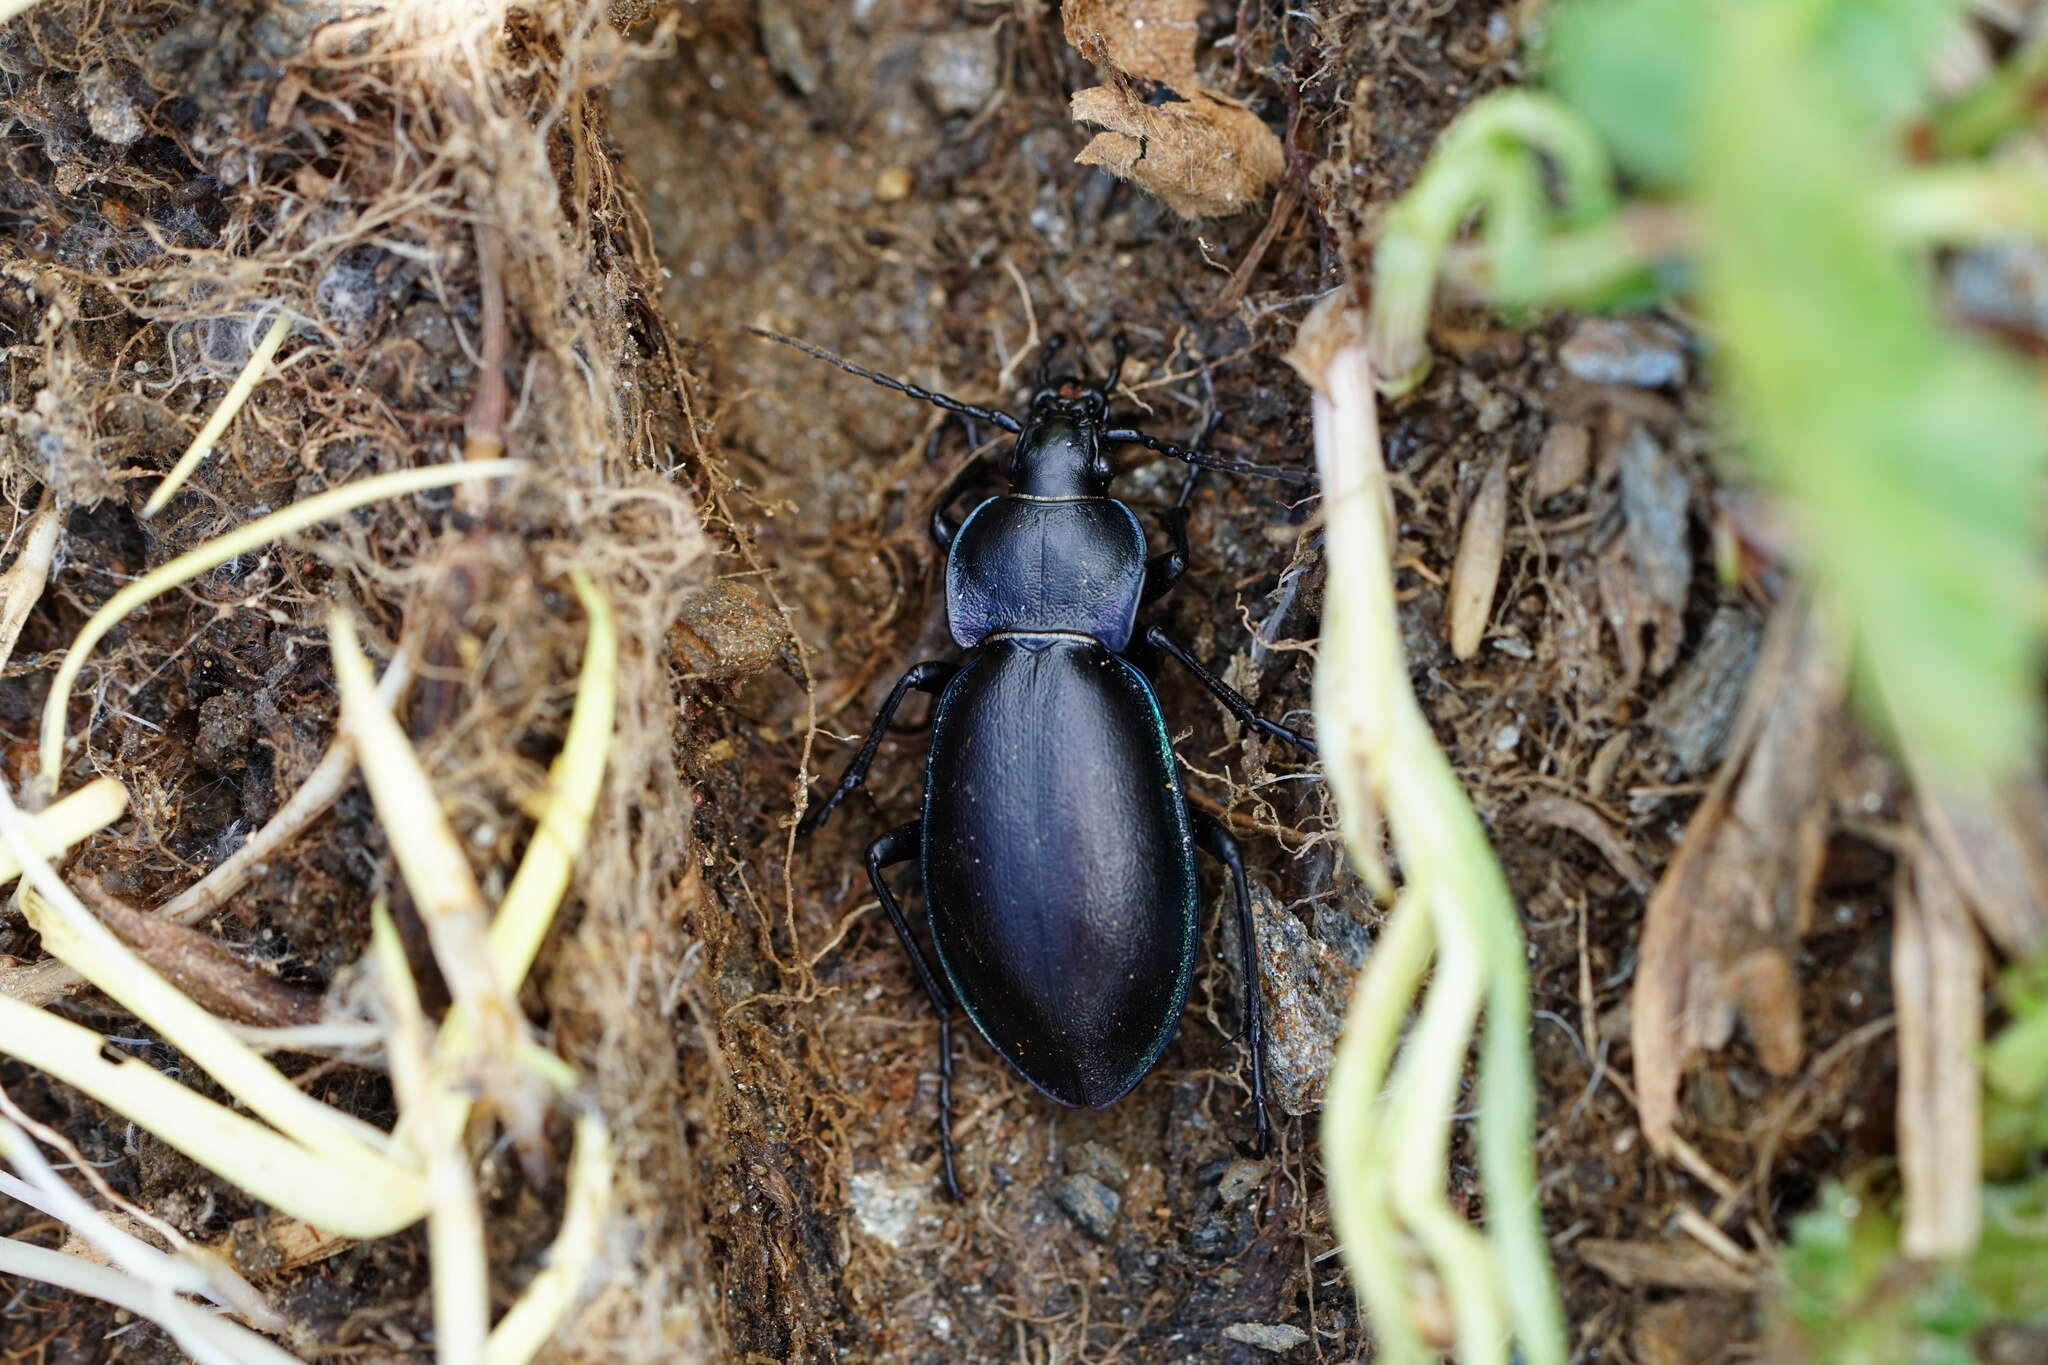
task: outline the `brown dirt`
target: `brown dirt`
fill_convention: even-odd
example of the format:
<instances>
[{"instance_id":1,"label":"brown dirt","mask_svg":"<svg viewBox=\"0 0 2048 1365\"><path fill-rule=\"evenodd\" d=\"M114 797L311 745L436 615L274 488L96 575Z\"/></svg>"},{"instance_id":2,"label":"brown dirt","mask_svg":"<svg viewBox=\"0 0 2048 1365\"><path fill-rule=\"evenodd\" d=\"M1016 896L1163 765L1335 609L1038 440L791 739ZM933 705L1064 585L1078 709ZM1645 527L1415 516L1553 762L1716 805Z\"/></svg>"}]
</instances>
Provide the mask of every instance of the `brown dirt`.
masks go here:
<instances>
[{"instance_id":1,"label":"brown dirt","mask_svg":"<svg viewBox=\"0 0 2048 1365\"><path fill-rule=\"evenodd\" d=\"M1039 9L771 4L702 10L676 57L631 79L618 113L628 162L647 188L671 317L708 346L737 511L803 644L801 658L730 693L733 757L706 786L701 824L719 900L703 919L732 1094L716 1251L734 1358L924 1360L1342 1360L1371 1350L1334 1261L1310 1122L1283 1121L1281 1151L1250 1195L1227 1203L1219 1186L1245 1128L1232 973L1206 968L1189 1023L1155 1075L1109 1112L1063 1112L1029 1091L973 1038L959 1043L964 1209L938 1197L932 1128L934 1023L858 869L860 846L916 806L918 739L890 741L868 791L785 863L792 788L816 706L811 772L831 778L899 670L947 649L923 518L946 474L920 458L932 411L742 333L749 324L791 331L867 365L982 402L1014 402L1029 330L1132 334L1153 428L1184 438L1213 401L1236 453L1281 463L1306 459L1306 399L1279 359L1299 318L1461 104L1513 75L1511 10L1463 3L1372 18L1315 7L1316 21L1212 5L1203 20L1202 78L1288 131L1289 195L1318 209L1191 224L1071 159L1087 135L1066 118L1066 96L1096 79ZM1830 866L1826 919L1800 955L1812 1071L1793 1083L1767 1075L1741 1042L1698 1073L1688 1135L1709 1163L1750 1187L1718 1211L1713 1190L1641 1145L1627 1088L1627 1011L1645 893L1582 837L1520 813L1537 797L1569 797L1655 879L1711 769L1673 776L1661 737L1712 725L1714 679L1687 675L1718 606L1748 630L1756 608L1716 586L1705 544L1715 505L1697 390L1670 398L1580 384L1557 361L1564 322L1525 332L1455 314L1440 327L1437 373L1390 417L1414 678L1495 836L1531 928L1543 1096L1539 1159L1577 1347L1586 1359L1668 1358L1702 1330L1721 1347L1756 1333L1748 1301L1685 1261L1673 1211L1689 1202L1760 1250L1823 1178L1889 1141L1887 1049L1833 1045L1888 1010L1882 855L1852 840ZM1268 638L1312 635L1321 563L1297 511L1259 483L1212 479L1195 498L1196 567L1162 608L1170 626L1237 667L1270 715L1304 708L1309 671L1298 654L1247 651L1253 624ZM1293 766L1245 743L1199 692L1168 676L1165 695L1199 794L1241 819L1258 880L1327 938L1330 911L1375 926L1379 915L1334 864L1323 797L1309 784L1246 785ZM1663 661L1604 629L1597 566L1620 517L1614 450L1639 418L1680 482L1678 620ZM1507 458L1516 492L1492 648L1457 664L1445 644L1443 588L1465 506L1495 459ZM1567 420L1594 428L1596 472L1540 505L1525 491L1547 430ZM1062 1211L1056 1191L1073 1172L1095 1173L1124 1197L1113 1231L1098 1240ZM999 75L971 104L919 73L975 43L994 47ZM1655 1273L1621 1284L1572 1251L1618 1240L1647 1244ZM1291 1324L1313 1339L1278 1356L1221 1335L1233 1323ZM1176 476L1156 462L1131 460L1120 486L1135 503L1161 503ZM885 193L897 167L911 174L908 198Z\"/></svg>"},{"instance_id":2,"label":"brown dirt","mask_svg":"<svg viewBox=\"0 0 2048 1365\"><path fill-rule=\"evenodd\" d=\"M220 9L143 8L106 52L53 4L0 39L0 128L16 182L0 190L1 491L24 513L47 486L73 507L56 577L0 686L11 771L20 772L52 668L83 615L141 567L308 489L450 450L473 424L483 284L472 219L505 233L513 452L547 473L485 514L449 498L380 510L160 601L101 651L91 743L70 772L111 771L135 790L138 815L82 860L112 894L145 906L191 881L277 806L333 733L321 613L332 598L472 666L428 676L408 717L491 886L526 841L521 809L559 740L582 631L560 573L590 567L628 611L624 736L571 923L548 947L528 1000L622 1127L622 1209L603 1287L557 1354L561 1360L1250 1361L1370 1358L1331 1240L1312 1119L1279 1119L1277 1155L1249 1166L1235 971L1205 964L1183 1034L1135 1094L1101 1114L1056 1109L966 1035L956 1045L964 1206L940 1198L932 1122L935 1024L859 870L860 847L916 805L918 739L890 740L869 789L812 839L791 834L800 775L834 775L899 670L947 650L924 514L963 451L950 433L937 470L922 458L935 413L741 331L766 324L975 401L1014 403L1036 334L1129 332L1146 426L1184 441L1214 406L1234 457L1306 464L1307 402L1279 355L1462 103L1515 75L1514 5L1207 9L1200 77L1286 134L1281 209L1193 225L1071 158L1086 140L1065 100L1094 80L1047 7L713 0L675 10L676 43L536 137L566 69L598 80L619 55L560 20L519 19L491 60L491 135L460 142L452 109L400 50L363 65ZM1717 610L1758 614L1711 572L1707 529L1719 515L1697 390L1661 396L1584 385L1558 363L1564 319L1524 331L1453 313L1431 381L1390 415L1412 677L1495 837L1532 938L1545 1207L1582 1359L1685 1359L1672 1344L1754 1334L1750 1300L1679 1266L1683 1204L1762 1251L1824 1179L1889 1146L1890 1050L1866 1029L1889 1010L1884 854L1851 838L1832 847L1818 927L1798 948L1805 1069L1774 1078L1740 1041L1693 1073L1684 1133L1735 1196L1646 1150L1628 1092L1627 1007L1645 897L1713 769L1678 770L1665 748L1720 693L1689 674ZM1273 485L1210 476L1192 501L1195 564L1160 615L1272 715L1306 718L1309 662L1279 642L1314 636L1322 573L1312 514ZM1163 693L1196 794L1239 827L1256 880L1322 945L1342 950L1381 918L1340 864L1322 789L1169 671ZM209 927L295 984L325 988L362 952L370 895L394 881L366 798L356 790ZM386 1359L431 1357L417 1232L268 1279L299 1339ZM16 1101L70 1133L122 1192L211 1241L258 1212L229 1186L11 1062L0 1073ZM162 524L134 509L234 372L263 285L325 322ZM1688 511L1664 543L1629 546L1678 564L1678 596L1608 628L1601 573L1628 521L1615 455L1631 424L1648 429ZM1488 648L1458 663L1445 645L1444 587L1467 503L1500 458L1511 470L1508 550ZM165 1339L59 1295L26 1292L0 1316L0 1347L53 1360L166 1359ZM500 1153L486 1167L501 1284L528 1274L560 1203ZM397 181L387 131L400 125L445 136L453 162L388 233L350 229ZM1542 503L1526 491L1547 431L1568 421L1593 431L1593 472ZM345 214L291 238L249 226L312 174ZM339 1066L311 1083L330 1103L388 1122L390 1091L376 1072ZM1084 1175L1120 1196L1105 1236L1082 1229L1057 1196ZM1118 487L1136 505L1170 502L1176 470L1133 458ZM1890 776L1864 754L1844 760L1867 822L1886 815ZM247 768L208 739L234 694L251 697ZM1650 1243L1651 1273L1618 1277L1579 1247ZM1298 1327L1310 1340L1277 1354L1223 1335L1239 1323ZM1526 812L1542 796L1576 802L1575 834ZM125 1037L138 1026L87 996L72 1011ZM98 135L131 113L147 131L124 145ZM292 81L298 122L264 123ZM0 952L37 955L17 921Z\"/></svg>"}]
</instances>

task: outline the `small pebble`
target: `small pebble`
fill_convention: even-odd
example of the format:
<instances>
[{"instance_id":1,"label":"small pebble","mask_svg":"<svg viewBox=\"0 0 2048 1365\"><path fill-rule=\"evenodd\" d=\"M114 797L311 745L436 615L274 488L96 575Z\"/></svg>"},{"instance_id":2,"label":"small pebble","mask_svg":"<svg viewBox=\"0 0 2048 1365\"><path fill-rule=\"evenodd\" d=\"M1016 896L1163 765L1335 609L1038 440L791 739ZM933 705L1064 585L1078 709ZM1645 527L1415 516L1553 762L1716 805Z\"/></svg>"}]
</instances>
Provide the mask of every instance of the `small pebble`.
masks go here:
<instances>
[{"instance_id":1,"label":"small pebble","mask_svg":"<svg viewBox=\"0 0 2048 1365\"><path fill-rule=\"evenodd\" d=\"M1639 318L1587 318L1580 320L1558 353L1567 372L1588 382L1658 389L1680 383L1685 379L1685 356L1680 336L1667 325Z\"/></svg>"},{"instance_id":2,"label":"small pebble","mask_svg":"<svg viewBox=\"0 0 2048 1365\"><path fill-rule=\"evenodd\" d=\"M1069 1150L1065 1163L1070 1172L1091 1176L1114 1188L1124 1186L1130 1179L1129 1169L1117 1154L1099 1142L1089 1141Z\"/></svg>"},{"instance_id":3,"label":"small pebble","mask_svg":"<svg viewBox=\"0 0 2048 1365\"><path fill-rule=\"evenodd\" d=\"M968 115L979 111L993 98L1000 78L997 42L993 26L934 34L922 42L916 82L937 113L949 116Z\"/></svg>"},{"instance_id":4,"label":"small pebble","mask_svg":"<svg viewBox=\"0 0 2048 1365\"><path fill-rule=\"evenodd\" d=\"M1232 1162L1219 1181L1217 1193L1225 1206L1234 1204L1256 1191L1263 1182L1267 1172L1266 1162L1241 1159Z\"/></svg>"},{"instance_id":5,"label":"small pebble","mask_svg":"<svg viewBox=\"0 0 2048 1365\"><path fill-rule=\"evenodd\" d=\"M1252 1346L1276 1354L1286 1352L1306 1343L1309 1339L1308 1334L1300 1328L1282 1324L1247 1323L1234 1324L1223 1329L1223 1336L1232 1341Z\"/></svg>"},{"instance_id":6,"label":"small pebble","mask_svg":"<svg viewBox=\"0 0 2048 1365\"><path fill-rule=\"evenodd\" d=\"M877 200L883 203L896 203L908 198L914 187L914 179L909 169L899 166L893 166L883 170L878 176L875 184L874 193Z\"/></svg>"},{"instance_id":7,"label":"small pebble","mask_svg":"<svg viewBox=\"0 0 2048 1365\"><path fill-rule=\"evenodd\" d=\"M1055 1202L1082 1229L1098 1239L1107 1240L1114 1226L1120 1207L1120 1196L1100 1181L1090 1176L1078 1174L1064 1178L1055 1184L1052 1191Z\"/></svg>"}]
</instances>

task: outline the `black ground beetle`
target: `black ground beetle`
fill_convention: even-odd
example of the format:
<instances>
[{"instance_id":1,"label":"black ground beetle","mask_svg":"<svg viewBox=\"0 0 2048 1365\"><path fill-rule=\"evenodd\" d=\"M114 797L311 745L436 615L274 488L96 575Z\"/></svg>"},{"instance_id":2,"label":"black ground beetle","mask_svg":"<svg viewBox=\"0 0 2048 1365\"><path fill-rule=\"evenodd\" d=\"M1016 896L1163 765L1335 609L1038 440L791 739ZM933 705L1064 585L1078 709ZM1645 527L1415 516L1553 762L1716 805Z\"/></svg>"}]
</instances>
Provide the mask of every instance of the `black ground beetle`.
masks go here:
<instances>
[{"instance_id":1,"label":"black ground beetle","mask_svg":"<svg viewBox=\"0 0 2048 1365\"><path fill-rule=\"evenodd\" d=\"M979 471L971 462L942 494L929 529L946 556L946 599L951 632L964 658L916 663L898 680L837 786L803 823L814 830L864 781L898 705L912 689L934 694L922 815L870 843L865 860L871 882L940 1018L940 1139L947 1191L958 1198L951 1132L951 1016L956 999L983 1037L1023 1077L1060 1104L1099 1109L1127 1094L1154 1065L1177 1029L1193 979L1199 927L1196 847L1226 864L1234 881L1258 1149L1268 1143L1256 939L1239 848L1223 826L1187 802L1167 727L1149 680L1128 660L1138 608L1162 595L1187 569L1186 495L1202 467L1300 481L1295 472L1232 462L1109 423L1109 402L1126 350L1119 336L1109 374L1098 384L1047 376L1059 338L1047 344L1030 410L1021 420L861 368L799 340L762 332L841 369L1017 436L1007 469L1012 492L983 501L956 524L948 508ZM1146 536L1130 507L1111 497L1111 447L1132 443L1194 465L1179 504L1164 517L1172 548L1148 560ZM1155 625L1138 638L1186 667L1239 721L1313 754L1311 741L1256 714L1248 702ZM938 972L920 949L882 870L918 858Z\"/></svg>"}]
</instances>

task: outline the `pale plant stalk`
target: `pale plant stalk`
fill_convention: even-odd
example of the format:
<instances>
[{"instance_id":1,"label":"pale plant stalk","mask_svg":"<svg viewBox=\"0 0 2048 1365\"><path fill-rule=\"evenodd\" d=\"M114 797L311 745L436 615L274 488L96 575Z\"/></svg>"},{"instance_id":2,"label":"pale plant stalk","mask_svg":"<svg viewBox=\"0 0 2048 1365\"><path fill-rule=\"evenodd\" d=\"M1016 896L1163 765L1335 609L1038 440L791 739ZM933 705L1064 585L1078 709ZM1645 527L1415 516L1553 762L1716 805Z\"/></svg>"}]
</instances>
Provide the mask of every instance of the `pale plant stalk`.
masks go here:
<instances>
[{"instance_id":1,"label":"pale plant stalk","mask_svg":"<svg viewBox=\"0 0 2048 1365\"><path fill-rule=\"evenodd\" d=\"M1376 810L1383 810L1408 881L1372 962L1361 976L1330 1080L1323 1130L1333 1220L1388 1361L1416 1361L1426 1354L1409 1299L1414 1272L1428 1270L1451 1299L1463 1359L1504 1361L1510 1329L1529 1365L1563 1365L1564 1331L1535 1194L1528 985L1519 920L1483 831L1408 684L1393 588L1388 496L1377 426L1375 376L1365 317L1341 291L1321 304L1303 324L1291 359L1314 389L1315 440L1324 501L1328 579L1314 693L1317 732L1347 848L1360 867L1379 862ZM1483 1001L1485 1021L1478 1080L1478 1145L1489 1218L1484 1240L1454 1217L1445 1198L1448 1125L1470 1033ZM1397 1038L1434 943L1444 958L1383 1097ZM1419 1241L1429 1265L1411 1264L1405 1237Z\"/></svg>"},{"instance_id":2,"label":"pale plant stalk","mask_svg":"<svg viewBox=\"0 0 2048 1365\"><path fill-rule=\"evenodd\" d=\"M69 1254L38 1247L9 1238L0 1238L0 1274L33 1280L107 1302L161 1324L193 1360L205 1365L303 1365L302 1361L247 1328L165 1294L162 1289L123 1271Z\"/></svg>"},{"instance_id":3,"label":"pale plant stalk","mask_svg":"<svg viewBox=\"0 0 2048 1365\"><path fill-rule=\"evenodd\" d=\"M372 908L372 950L389 1015L387 1054L395 1095L410 1120L407 1131L425 1175L428 1198L428 1241L437 1365L479 1365L489 1327L488 1270L480 1201L463 1142L463 1107L450 1098L461 1077L430 1065L430 1030L396 929L381 898Z\"/></svg>"}]
</instances>

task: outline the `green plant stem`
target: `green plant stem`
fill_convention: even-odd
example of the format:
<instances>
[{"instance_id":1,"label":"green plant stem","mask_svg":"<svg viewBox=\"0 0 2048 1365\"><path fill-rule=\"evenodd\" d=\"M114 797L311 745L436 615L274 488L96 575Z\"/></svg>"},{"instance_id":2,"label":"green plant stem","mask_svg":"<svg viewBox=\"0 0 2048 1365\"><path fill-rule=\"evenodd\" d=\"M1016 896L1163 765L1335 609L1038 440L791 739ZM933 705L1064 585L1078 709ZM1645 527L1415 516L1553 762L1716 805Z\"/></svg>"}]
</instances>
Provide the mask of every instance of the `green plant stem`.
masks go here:
<instances>
[{"instance_id":1,"label":"green plant stem","mask_svg":"<svg viewBox=\"0 0 2048 1365\"><path fill-rule=\"evenodd\" d=\"M1351 1270L1378 1323L1399 1323L1408 1282L1380 1283L1399 1240L1377 1199L1392 1179L1392 1196L1438 1258L1437 1274L1460 1309L1462 1350L1490 1359L1506 1345L1472 1294L1497 1292L1504 1297L1524 1359L1532 1365L1563 1365L1565 1336L1536 1199L1532 1134L1534 1106L1527 976L1519 919L1485 835L1408 684L1393 588L1385 477L1376 416L1375 376L1364 320L1342 291L1321 303L1302 327L1290 358L1314 389L1315 442L1324 497L1329 578L1313 699L1318 737L1347 848L1362 867L1377 862L1376 831L1366 813L1383 807L1409 881L1388 932L1400 949L1386 976L1400 979L1428 952L1430 930L1405 927L1403 917L1430 916L1446 959L1401 1063L1388 1145L1377 1142L1376 1089L1398 1020L1385 1011L1404 1009L1413 992L1369 1004L1361 1039L1343 1041L1327 1098L1325 1137L1332 1206ZM1474 1259L1464 1239L1445 1236L1420 1192L1444 1192L1445 1084L1455 1088L1471 1023L1483 997L1487 1008L1477 1127L1492 1256ZM1360 1170L1391 1155L1392 1173ZM1404 1322L1396 1351L1415 1349Z\"/></svg>"}]
</instances>

